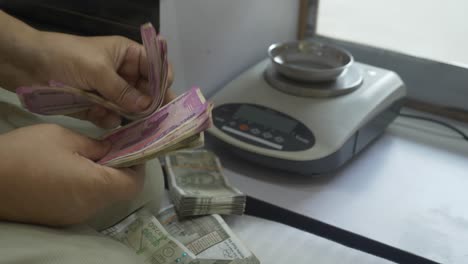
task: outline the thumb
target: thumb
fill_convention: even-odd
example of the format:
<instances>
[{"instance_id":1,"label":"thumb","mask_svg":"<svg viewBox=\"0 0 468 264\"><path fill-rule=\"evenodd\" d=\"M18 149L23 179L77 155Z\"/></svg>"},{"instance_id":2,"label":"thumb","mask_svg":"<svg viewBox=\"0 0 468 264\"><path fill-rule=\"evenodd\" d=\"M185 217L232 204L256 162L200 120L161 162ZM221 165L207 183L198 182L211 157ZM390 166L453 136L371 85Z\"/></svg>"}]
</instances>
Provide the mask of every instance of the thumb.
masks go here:
<instances>
[{"instance_id":1,"label":"thumb","mask_svg":"<svg viewBox=\"0 0 468 264\"><path fill-rule=\"evenodd\" d=\"M145 95L138 90L132 86L114 71L112 70L108 70L103 73L101 72L99 76L97 76L95 85L95 89L106 98L121 107L128 111L133 112L140 112L148 108L151 103L151 98L147 95Z\"/></svg>"},{"instance_id":2,"label":"thumb","mask_svg":"<svg viewBox=\"0 0 468 264\"><path fill-rule=\"evenodd\" d=\"M69 142L71 145L72 150L76 152L82 156L88 159L95 161L100 159L108 153L111 147L111 143L108 141L101 141L89 138L80 134L72 133Z\"/></svg>"}]
</instances>

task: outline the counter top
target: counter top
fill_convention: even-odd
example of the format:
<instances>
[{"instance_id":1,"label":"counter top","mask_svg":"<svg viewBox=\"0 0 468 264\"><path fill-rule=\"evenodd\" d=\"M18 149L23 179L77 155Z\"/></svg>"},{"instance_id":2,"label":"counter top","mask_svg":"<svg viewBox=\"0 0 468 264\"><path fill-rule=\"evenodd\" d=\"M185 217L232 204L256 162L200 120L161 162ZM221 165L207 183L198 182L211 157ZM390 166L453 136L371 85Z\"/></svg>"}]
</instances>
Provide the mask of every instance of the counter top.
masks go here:
<instances>
[{"instance_id":1,"label":"counter top","mask_svg":"<svg viewBox=\"0 0 468 264\"><path fill-rule=\"evenodd\" d=\"M399 117L387 130L385 134L344 167L334 173L318 177L306 177L264 168L237 158L225 150L209 142L207 146L220 156L226 175L232 184L251 197L261 200L303 215L437 262L450 263L468 263L468 211L465 207L468 203L468 142L444 127L431 123Z\"/></svg>"}]
</instances>

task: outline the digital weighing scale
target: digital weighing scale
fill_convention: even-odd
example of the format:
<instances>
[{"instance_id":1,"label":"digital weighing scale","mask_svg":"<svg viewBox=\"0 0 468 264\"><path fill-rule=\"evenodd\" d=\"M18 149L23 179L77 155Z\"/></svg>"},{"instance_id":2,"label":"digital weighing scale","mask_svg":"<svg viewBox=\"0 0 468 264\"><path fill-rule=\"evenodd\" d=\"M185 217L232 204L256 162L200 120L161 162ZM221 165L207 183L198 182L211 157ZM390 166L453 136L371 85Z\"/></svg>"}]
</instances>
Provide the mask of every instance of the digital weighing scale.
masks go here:
<instances>
[{"instance_id":1,"label":"digital weighing scale","mask_svg":"<svg viewBox=\"0 0 468 264\"><path fill-rule=\"evenodd\" d=\"M269 167L309 175L320 174L336 170L343 165L380 135L399 113L406 90L404 84L397 74L391 71L354 61L352 56L345 50L326 44L314 42L291 42L272 45L269 50L270 58L262 61L245 72L225 86L210 99L216 104L212 112L214 126L207 131L210 136L240 157Z\"/></svg>"}]
</instances>

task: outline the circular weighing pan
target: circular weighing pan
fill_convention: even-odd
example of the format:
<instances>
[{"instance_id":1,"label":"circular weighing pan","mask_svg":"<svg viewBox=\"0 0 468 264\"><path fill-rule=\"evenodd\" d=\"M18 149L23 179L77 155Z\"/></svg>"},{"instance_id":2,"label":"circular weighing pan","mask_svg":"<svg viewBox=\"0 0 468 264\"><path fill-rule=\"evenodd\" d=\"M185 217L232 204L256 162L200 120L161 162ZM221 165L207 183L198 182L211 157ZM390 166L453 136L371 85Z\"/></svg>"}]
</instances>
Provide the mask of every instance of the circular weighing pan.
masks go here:
<instances>
[{"instance_id":1,"label":"circular weighing pan","mask_svg":"<svg viewBox=\"0 0 468 264\"><path fill-rule=\"evenodd\" d=\"M295 80L311 82L331 81L336 79L352 65L354 60L352 55L345 50L332 45L314 41L297 41L295 42L288 42L272 44L268 50L268 54L275 70L287 77Z\"/></svg>"},{"instance_id":2,"label":"circular weighing pan","mask_svg":"<svg viewBox=\"0 0 468 264\"><path fill-rule=\"evenodd\" d=\"M316 83L295 81L285 77L277 72L271 64L265 69L264 76L267 82L273 87L285 93L303 97L331 97L343 95L352 92L358 88L359 88L363 81L362 75L358 67L353 65L342 75L333 81L323 82L314 82Z\"/></svg>"}]
</instances>

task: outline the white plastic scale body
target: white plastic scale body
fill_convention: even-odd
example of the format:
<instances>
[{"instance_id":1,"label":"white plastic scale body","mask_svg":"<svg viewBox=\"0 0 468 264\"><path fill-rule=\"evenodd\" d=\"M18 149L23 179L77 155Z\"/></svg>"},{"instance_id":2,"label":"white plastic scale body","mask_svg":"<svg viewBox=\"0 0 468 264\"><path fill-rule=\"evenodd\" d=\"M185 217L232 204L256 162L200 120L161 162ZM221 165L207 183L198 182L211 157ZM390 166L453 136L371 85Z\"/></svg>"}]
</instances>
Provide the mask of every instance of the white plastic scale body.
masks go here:
<instances>
[{"instance_id":1,"label":"white plastic scale body","mask_svg":"<svg viewBox=\"0 0 468 264\"><path fill-rule=\"evenodd\" d=\"M270 64L270 60L266 59L246 71L215 94L211 99L215 104L213 111L214 126L207 131L214 137L216 142L225 144L228 148L239 154L239 156L269 167L310 175L322 174L339 168L380 135L398 114L402 104L402 99L406 94L406 88L397 74L391 71L356 62L352 65L362 76L362 83L352 92L342 95L330 97L304 97L289 94L272 87L265 79L265 71Z\"/></svg>"}]
</instances>

